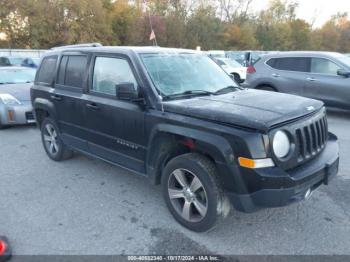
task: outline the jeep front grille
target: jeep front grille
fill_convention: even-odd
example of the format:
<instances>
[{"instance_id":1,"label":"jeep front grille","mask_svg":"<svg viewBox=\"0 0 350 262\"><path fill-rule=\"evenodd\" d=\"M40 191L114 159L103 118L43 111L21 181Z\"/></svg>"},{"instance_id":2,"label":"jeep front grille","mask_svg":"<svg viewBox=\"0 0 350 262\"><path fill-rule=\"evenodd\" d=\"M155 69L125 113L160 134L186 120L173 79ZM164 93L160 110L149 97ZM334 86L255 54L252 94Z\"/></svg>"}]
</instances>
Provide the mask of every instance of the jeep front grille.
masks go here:
<instances>
[{"instance_id":1,"label":"jeep front grille","mask_svg":"<svg viewBox=\"0 0 350 262\"><path fill-rule=\"evenodd\" d=\"M296 145L299 150L298 159L298 163L302 162L319 153L323 149L326 144L328 136L328 127L327 120L326 116L318 119L314 121L310 124L296 129Z\"/></svg>"}]
</instances>

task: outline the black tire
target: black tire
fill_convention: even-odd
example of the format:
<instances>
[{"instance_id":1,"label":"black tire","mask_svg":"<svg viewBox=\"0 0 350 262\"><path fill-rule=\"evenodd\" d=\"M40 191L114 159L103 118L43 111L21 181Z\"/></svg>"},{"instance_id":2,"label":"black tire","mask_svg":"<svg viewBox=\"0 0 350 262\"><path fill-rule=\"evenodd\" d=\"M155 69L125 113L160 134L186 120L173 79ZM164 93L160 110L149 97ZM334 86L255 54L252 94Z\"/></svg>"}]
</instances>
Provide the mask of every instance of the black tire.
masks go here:
<instances>
[{"instance_id":1,"label":"black tire","mask_svg":"<svg viewBox=\"0 0 350 262\"><path fill-rule=\"evenodd\" d=\"M234 72L233 77L236 83L241 84L242 82L242 81L239 75L235 73Z\"/></svg>"},{"instance_id":2,"label":"black tire","mask_svg":"<svg viewBox=\"0 0 350 262\"><path fill-rule=\"evenodd\" d=\"M46 152L49 157L50 158L55 161L60 161L68 159L72 157L73 155L73 151L66 147L60 137L60 134L59 129L55 121L50 118L45 118L41 124L41 135L43 146ZM52 146L54 150L51 150L51 146L54 142L56 146ZM47 141L48 137L52 138L51 142ZM54 134L55 132L55 136L51 135L52 134ZM53 142L53 137L55 137L54 141ZM50 135L49 128L51 131Z\"/></svg>"},{"instance_id":3,"label":"black tire","mask_svg":"<svg viewBox=\"0 0 350 262\"><path fill-rule=\"evenodd\" d=\"M204 156L196 153L188 153L174 158L168 162L163 171L162 176L162 186L164 199L173 217L183 226L193 231L200 232L204 232L213 228L221 218L225 217L229 213L230 205L224 196L223 190L218 181L216 168L213 162ZM187 191L192 185L195 178L193 177L197 177L202 186L192 192L192 198L188 199L184 192ZM184 175L188 187L186 191L180 184L174 173L179 172ZM173 195L177 197L170 199L171 192L182 192L183 196ZM206 207L204 216L198 211L201 209L203 213L203 208L197 209L198 203L201 203L200 207ZM188 206L188 216L183 216L186 202ZM178 189L175 184L178 183ZM176 181L173 184L172 180ZM188 219L183 218L188 217Z\"/></svg>"},{"instance_id":4,"label":"black tire","mask_svg":"<svg viewBox=\"0 0 350 262\"><path fill-rule=\"evenodd\" d=\"M276 92L278 91L274 88L270 86L266 85L267 86L261 86L256 89L262 90L274 92Z\"/></svg>"}]
</instances>

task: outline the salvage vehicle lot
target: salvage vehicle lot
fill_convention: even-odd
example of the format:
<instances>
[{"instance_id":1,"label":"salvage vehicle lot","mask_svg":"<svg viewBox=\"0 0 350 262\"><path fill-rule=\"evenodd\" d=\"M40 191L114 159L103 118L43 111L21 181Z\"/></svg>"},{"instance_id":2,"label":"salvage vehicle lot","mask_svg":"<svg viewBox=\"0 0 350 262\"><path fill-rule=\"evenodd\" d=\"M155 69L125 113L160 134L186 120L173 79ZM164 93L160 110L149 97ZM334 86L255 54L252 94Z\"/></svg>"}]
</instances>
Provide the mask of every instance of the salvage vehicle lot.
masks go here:
<instances>
[{"instance_id":1,"label":"salvage vehicle lot","mask_svg":"<svg viewBox=\"0 0 350 262\"><path fill-rule=\"evenodd\" d=\"M16 127L0 131L0 199L0 233L8 236L12 243L15 254L178 254L276 254L350 254L350 165L348 157L350 153L350 113L336 112L329 112L329 130L339 136L340 152L340 172L328 187L322 187L313 193L309 200L283 208L263 210L252 214L245 214L232 210L228 218L212 231L205 233L193 233L177 224L168 211L162 197L160 186L152 186L148 180L106 163L77 154L73 159L59 163L51 161L46 155L41 143L39 130L34 127Z\"/></svg>"}]
</instances>

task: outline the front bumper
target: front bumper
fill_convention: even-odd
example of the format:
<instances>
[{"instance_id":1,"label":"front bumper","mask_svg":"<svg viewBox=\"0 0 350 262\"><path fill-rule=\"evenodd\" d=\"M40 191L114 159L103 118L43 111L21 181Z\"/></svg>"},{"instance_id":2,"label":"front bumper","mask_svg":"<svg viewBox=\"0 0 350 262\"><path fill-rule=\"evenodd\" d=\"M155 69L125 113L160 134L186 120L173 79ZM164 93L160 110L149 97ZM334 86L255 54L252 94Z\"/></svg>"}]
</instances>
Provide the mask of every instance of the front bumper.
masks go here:
<instances>
[{"instance_id":1,"label":"front bumper","mask_svg":"<svg viewBox=\"0 0 350 262\"><path fill-rule=\"evenodd\" d=\"M273 207L278 207L283 206L305 199L306 194L309 189L313 191L323 184L327 185L332 178L338 173L339 159L339 148L336 136L330 133L329 138L326 146L319 156L297 168L289 171L285 171L278 167L257 169L255 171L261 182L261 189L249 194L243 194L227 193L228 196L236 209L245 212L252 212L260 208Z\"/></svg>"},{"instance_id":2,"label":"front bumper","mask_svg":"<svg viewBox=\"0 0 350 262\"><path fill-rule=\"evenodd\" d=\"M0 121L1 125L5 126L10 125L21 125L26 124L35 123L35 121L32 110L32 106L29 102L24 104L12 106L3 106L5 105L0 106Z\"/></svg>"}]
</instances>

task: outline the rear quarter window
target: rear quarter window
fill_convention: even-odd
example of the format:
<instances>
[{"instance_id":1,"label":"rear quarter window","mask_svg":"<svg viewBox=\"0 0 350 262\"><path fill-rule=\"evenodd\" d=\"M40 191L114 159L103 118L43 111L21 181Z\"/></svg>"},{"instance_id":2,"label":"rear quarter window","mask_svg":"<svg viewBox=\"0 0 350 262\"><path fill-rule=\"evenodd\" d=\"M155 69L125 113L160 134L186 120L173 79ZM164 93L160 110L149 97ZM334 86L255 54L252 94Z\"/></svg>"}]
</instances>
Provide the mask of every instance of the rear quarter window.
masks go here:
<instances>
[{"instance_id":1,"label":"rear quarter window","mask_svg":"<svg viewBox=\"0 0 350 262\"><path fill-rule=\"evenodd\" d=\"M40 83L51 84L53 83L55 77L57 58L57 56L50 56L49 57L45 57L42 61L36 77L36 82Z\"/></svg>"}]
</instances>

